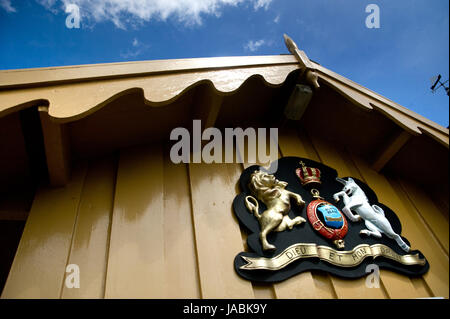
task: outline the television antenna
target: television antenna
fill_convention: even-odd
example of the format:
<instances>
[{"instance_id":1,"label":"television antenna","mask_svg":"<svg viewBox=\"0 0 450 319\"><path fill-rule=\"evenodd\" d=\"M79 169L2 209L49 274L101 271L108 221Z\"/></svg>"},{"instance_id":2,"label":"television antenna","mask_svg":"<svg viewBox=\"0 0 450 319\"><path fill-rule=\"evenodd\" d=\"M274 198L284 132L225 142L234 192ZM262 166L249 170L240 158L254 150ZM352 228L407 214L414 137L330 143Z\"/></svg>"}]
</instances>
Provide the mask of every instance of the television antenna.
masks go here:
<instances>
[{"instance_id":1,"label":"television antenna","mask_svg":"<svg viewBox=\"0 0 450 319\"><path fill-rule=\"evenodd\" d=\"M449 96L449 87L444 85L450 80L446 80L445 82L441 82L441 79L442 77L440 73L439 75L435 76L430 79L432 84L431 89L433 94L434 93L441 87L444 87L445 90L448 96Z\"/></svg>"}]
</instances>

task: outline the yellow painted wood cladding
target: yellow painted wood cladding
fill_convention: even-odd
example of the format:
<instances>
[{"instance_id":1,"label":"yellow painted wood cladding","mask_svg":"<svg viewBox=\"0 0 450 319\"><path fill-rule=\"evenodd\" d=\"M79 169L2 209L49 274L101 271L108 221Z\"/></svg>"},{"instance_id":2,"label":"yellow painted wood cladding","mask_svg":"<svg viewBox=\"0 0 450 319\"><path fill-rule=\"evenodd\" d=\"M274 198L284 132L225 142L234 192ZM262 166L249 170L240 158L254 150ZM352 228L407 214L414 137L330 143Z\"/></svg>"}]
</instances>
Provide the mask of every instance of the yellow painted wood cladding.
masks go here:
<instances>
[{"instance_id":1,"label":"yellow painted wood cladding","mask_svg":"<svg viewBox=\"0 0 450 319\"><path fill-rule=\"evenodd\" d=\"M76 168L69 184L62 188L40 188L33 203L20 244L1 298L256 298L411 298L440 296L448 298L448 218L433 203L426 193L398 179L387 178L373 170L369 164L352 154L316 137L311 138L302 130L288 129L280 131L280 156L301 156L320 161L337 168L340 176L352 175L363 180L375 190L382 201L388 203L397 213L404 225L403 233L427 256L430 263L430 271L423 277L414 279L382 269L380 288L367 288L364 279L346 280L322 273L306 272L280 283L269 285L253 284L237 276L233 268L234 255L243 249L245 236L232 212L232 200L238 191L236 183L241 172L248 164L173 164L161 145L143 146L121 151L119 155L91 161ZM66 267L69 263L80 266L80 288L66 288Z\"/></svg>"},{"instance_id":2,"label":"yellow painted wood cladding","mask_svg":"<svg viewBox=\"0 0 450 319\"><path fill-rule=\"evenodd\" d=\"M418 169L423 159L429 164L437 161L442 169L448 158L448 130L357 84L313 62L321 87L300 122L279 124L278 157L295 156L308 158L337 169L339 177L354 176L370 186L381 201L394 210L402 222L402 234L427 257L431 269L423 277L413 278L386 270L380 270L380 288L367 288L364 279L344 279L318 271L307 271L276 284L258 284L243 279L236 274L233 263L237 253L247 249L247 234L233 214L232 203L239 191L238 178L249 163L208 164L204 163L174 164L170 159L166 141L172 128L192 123L192 119L202 119L203 128L273 124L272 113L280 113L294 85L299 82L299 65L294 56L282 56L215 58L139 62L26 70L0 71L0 148L5 154L0 160L1 191L14 182L30 183L29 137L40 135L41 140L31 139L42 144L42 154L34 157L45 161L49 182L40 180L30 208L23 203L6 206L0 201L0 218L26 219L25 227L1 298L358 298L398 298L449 297L449 260L448 185L434 185L432 190L426 174ZM349 128L333 123L324 135L310 123L327 111L342 120L353 116ZM79 287L68 284L71 278L71 264L79 269ZM34 129L25 130L23 120L36 119ZM362 131L344 145L348 137L356 128ZM404 178L412 171L417 173L417 179ZM244 153L241 145L229 151Z\"/></svg>"}]
</instances>

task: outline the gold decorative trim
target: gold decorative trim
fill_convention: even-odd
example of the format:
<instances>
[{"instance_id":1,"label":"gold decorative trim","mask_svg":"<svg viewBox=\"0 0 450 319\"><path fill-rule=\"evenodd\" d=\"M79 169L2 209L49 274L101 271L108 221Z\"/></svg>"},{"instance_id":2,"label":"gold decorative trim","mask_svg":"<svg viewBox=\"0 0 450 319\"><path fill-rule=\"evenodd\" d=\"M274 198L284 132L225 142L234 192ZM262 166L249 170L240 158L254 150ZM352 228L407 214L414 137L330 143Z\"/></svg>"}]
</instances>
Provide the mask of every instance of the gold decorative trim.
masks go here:
<instances>
[{"instance_id":1,"label":"gold decorative trim","mask_svg":"<svg viewBox=\"0 0 450 319\"><path fill-rule=\"evenodd\" d=\"M240 267L240 269L251 270L261 269L270 270L280 270L296 260L306 258L317 258L337 266L344 267L354 267L360 265L365 258L370 257L376 258L381 256L390 259L407 266L414 265L426 265L426 259L421 259L418 254L399 255L386 245L380 244L371 245L363 244L356 246L353 250L347 251L338 251L330 247L307 243L298 243L286 248L283 252L276 256L271 258L260 257L256 258L240 256L248 263Z\"/></svg>"}]
</instances>

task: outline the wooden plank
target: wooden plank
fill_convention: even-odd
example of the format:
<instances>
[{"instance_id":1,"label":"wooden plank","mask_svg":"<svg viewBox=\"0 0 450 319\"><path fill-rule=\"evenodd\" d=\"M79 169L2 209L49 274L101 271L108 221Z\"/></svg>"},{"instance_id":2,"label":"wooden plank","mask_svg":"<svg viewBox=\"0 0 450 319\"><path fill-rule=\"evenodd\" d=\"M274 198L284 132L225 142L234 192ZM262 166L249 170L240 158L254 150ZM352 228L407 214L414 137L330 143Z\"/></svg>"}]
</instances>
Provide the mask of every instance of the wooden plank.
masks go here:
<instances>
[{"instance_id":1,"label":"wooden plank","mask_svg":"<svg viewBox=\"0 0 450 319\"><path fill-rule=\"evenodd\" d=\"M191 201L189 189L188 168L186 164L173 164L168 157L165 157L164 166L164 242L167 294L167 298L200 298L201 295L198 268L192 214Z\"/></svg>"},{"instance_id":2,"label":"wooden plank","mask_svg":"<svg viewBox=\"0 0 450 319\"><path fill-rule=\"evenodd\" d=\"M197 88L195 94L194 103L193 103L195 110L194 109L195 118L202 120L202 131L207 128L214 127L217 118L223 103L223 96L219 95L218 93L212 85L202 85Z\"/></svg>"},{"instance_id":3,"label":"wooden plank","mask_svg":"<svg viewBox=\"0 0 450 319\"><path fill-rule=\"evenodd\" d=\"M421 130L426 130L435 139L448 148L449 142L449 129L442 126L380 95L320 65L316 64L315 66L322 81L326 82L341 93L348 97L356 103L365 105L368 108L378 110L386 116L406 129L411 130L417 134L423 134L418 128L420 126Z\"/></svg>"},{"instance_id":4,"label":"wooden plank","mask_svg":"<svg viewBox=\"0 0 450 319\"><path fill-rule=\"evenodd\" d=\"M411 134L406 131L402 130L399 134L392 139L385 147L373 164L372 167L375 171L379 172L400 150L409 140L411 138Z\"/></svg>"},{"instance_id":5,"label":"wooden plank","mask_svg":"<svg viewBox=\"0 0 450 319\"><path fill-rule=\"evenodd\" d=\"M338 298L366 299L383 298L389 297L381 284L379 288L368 288L365 283L366 278L352 279L354 280L342 279L335 276L331 276L331 280L335 289ZM315 137L311 138L312 143L320 158L322 163L336 169L340 177L347 176L354 176L358 178L360 177L356 170L352 166L352 162L348 159L343 159L333 144L324 142L324 141ZM380 280L385 284L384 283L383 279Z\"/></svg>"},{"instance_id":6,"label":"wooden plank","mask_svg":"<svg viewBox=\"0 0 450 319\"><path fill-rule=\"evenodd\" d=\"M68 288L63 285L62 298L103 298L105 289L106 269L108 257L110 222L113 206L115 182L116 166L115 158L111 157L94 161L90 163L83 189L76 222L68 264L77 264L80 270L80 288Z\"/></svg>"},{"instance_id":7,"label":"wooden plank","mask_svg":"<svg viewBox=\"0 0 450 319\"><path fill-rule=\"evenodd\" d=\"M389 298L394 299L403 299L422 298L430 297L426 290L419 287L421 283L415 283L412 278L397 273L389 270L384 269L380 269L380 282L383 286Z\"/></svg>"},{"instance_id":8,"label":"wooden plank","mask_svg":"<svg viewBox=\"0 0 450 319\"><path fill-rule=\"evenodd\" d=\"M241 169L239 164L210 164L201 163L197 164L189 164L189 172L191 188L193 215L201 288L203 298L253 298L254 294L251 283L241 278L235 273L233 263L234 258L243 248L242 239L238 222L233 213L231 204L236 194L235 185Z\"/></svg>"},{"instance_id":9,"label":"wooden plank","mask_svg":"<svg viewBox=\"0 0 450 319\"><path fill-rule=\"evenodd\" d=\"M419 280L415 280L389 270L381 269L380 272L380 281L385 293L391 298L396 299L412 298L425 297L429 297L428 291ZM356 166L352 157L348 152L342 151L344 152L340 152L342 157L346 159L350 163L349 168L351 171L351 176L356 176L367 184L368 182L364 178L358 167Z\"/></svg>"},{"instance_id":10,"label":"wooden plank","mask_svg":"<svg viewBox=\"0 0 450 319\"><path fill-rule=\"evenodd\" d=\"M9 220L26 221L27 218L29 214L27 211L17 210L0 210L0 220Z\"/></svg>"},{"instance_id":11,"label":"wooden plank","mask_svg":"<svg viewBox=\"0 0 450 319\"><path fill-rule=\"evenodd\" d=\"M277 297L285 299L286 298L324 299L335 298L336 296L332 284L328 275L324 273L316 272L303 272L288 280L274 285L275 292ZM279 146L283 157L284 156L295 156L311 158L311 159L318 160L316 155L312 153L310 148L306 146L307 142L304 136L301 140L300 140L295 129L284 128L279 130Z\"/></svg>"},{"instance_id":12,"label":"wooden plank","mask_svg":"<svg viewBox=\"0 0 450 319\"><path fill-rule=\"evenodd\" d=\"M352 156L356 165L361 172L369 186L377 193L380 201L390 207L397 215L402 222L402 235L406 237L412 244L412 248L421 250L427 258L430 264L430 270L423 277L430 290L433 294L433 296L444 297L448 298L449 284L449 271L448 256L444 254L439 244L433 236L429 229L424 224L417 212L407 198L401 191L401 187L391 180L371 169L367 164L357 156Z\"/></svg>"},{"instance_id":13,"label":"wooden plank","mask_svg":"<svg viewBox=\"0 0 450 319\"><path fill-rule=\"evenodd\" d=\"M238 181L243 170L244 169L255 164L265 165L269 163L261 163L256 160L255 163L248 163L248 154L242 151L247 143L241 141L237 141L237 145L233 149L234 159L237 156L243 160L242 166L229 166L230 180L236 181L234 191L237 196L241 191ZM252 286L254 295L256 299L275 299L276 297L273 284L267 283L263 283L251 282ZM247 232L241 224L239 224L239 229L241 234L242 244L245 252L249 250L247 243Z\"/></svg>"},{"instance_id":14,"label":"wooden plank","mask_svg":"<svg viewBox=\"0 0 450 319\"><path fill-rule=\"evenodd\" d=\"M105 298L200 298L200 293L192 221L187 170L184 164L176 165L171 163L169 159L163 157L162 146L140 147L122 151L117 178L111 233L105 294Z\"/></svg>"},{"instance_id":15,"label":"wooden plank","mask_svg":"<svg viewBox=\"0 0 450 319\"><path fill-rule=\"evenodd\" d=\"M276 294L274 290L274 285L269 283L260 283L252 282L253 291L254 293L255 299L274 299L276 298Z\"/></svg>"},{"instance_id":16,"label":"wooden plank","mask_svg":"<svg viewBox=\"0 0 450 319\"><path fill-rule=\"evenodd\" d=\"M447 255L449 254L449 225L448 220L432 199L430 199L426 193L417 186L411 183L401 179L398 180L398 181L406 195L421 217L424 224L426 224L438 241Z\"/></svg>"},{"instance_id":17,"label":"wooden plank","mask_svg":"<svg viewBox=\"0 0 450 319\"><path fill-rule=\"evenodd\" d=\"M106 279L105 298L166 298L167 287L164 274L165 270L164 255L164 224L163 211L164 207L163 194L163 160L161 147L139 147L121 151L118 168L110 240L109 256Z\"/></svg>"},{"instance_id":18,"label":"wooden plank","mask_svg":"<svg viewBox=\"0 0 450 319\"><path fill-rule=\"evenodd\" d=\"M447 219L448 221L450 208L449 205L449 195L448 191L447 191L438 185L437 184L433 190L428 192L428 196L434 200L435 200L437 204L440 208L442 212Z\"/></svg>"},{"instance_id":19,"label":"wooden plank","mask_svg":"<svg viewBox=\"0 0 450 319\"><path fill-rule=\"evenodd\" d=\"M362 284L364 288L360 288L364 293L361 297L366 298L365 292L368 293L367 298L371 298L369 291L380 290L384 297L397 298L407 298L428 297L428 295L422 295L415 287L413 282L407 277L388 270L381 269L380 272L380 280L381 284L380 289L375 289L365 288L365 284L362 281L362 277L360 284ZM347 176L355 176L370 185L365 179L364 176L354 162L351 156L346 152L341 151L339 154L341 165L345 162L345 166L334 166L335 167L339 167L338 172L340 177ZM332 149L332 144L324 141L316 139L316 144L322 144L321 149L325 151L322 156L327 156L326 162L328 162L328 156L327 149ZM346 289L348 293L351 294L351 290ZM341 167L345 168L342 171ZM333 164L328 165L333 166Z\"/></svg>"},{"instance_id":20,"label":"wooden plank","mask_svg":"<svg viewBox=\"0 0 450 319\"><path fill-rule=\"evenodd\" d=\"M257 299L272 299L276 298L273 284L251 282L252 287L254 296ZM227 170L231 181L236 181L233 189L235 196L241 192L240 187L238 182L241 174L246 164L244 162L244 166L238 165L227 165ZM233 218L238 222L239 228L241 235L242 245L245 252L249 250L247 243L247 236L246 232L234 216L233 213ZM234 150L235 157L237 152L239 152L239 148L237 146Z\"/></svg>"},{"instance_id":21,"label":"wooden plank","mask_svg":"<svg viewBox=\"0 0 450 319\"><path fill-rule=\"evenodd\" d=\"M145 61L140 61L98 64L55 67L27 69L5 70L0 70L0 88L20 88L38 86L50 85L98 80L109 80L118 78L137 77L174 73L193 72L193 71L222 69L233 68L244 68L268 65L298 64L294 56L287 55L274 55L270 56L242 56L181 59Z\"/></svg>"},{"instance_id":22,"label":"wooden plank","mask_svg":"<svg viewBox=\"0 0 450 319\"><path fill-rule=\"evenodd\" d=\"M68 257L81 193L86 170L83 165L75 169L71 181L63 188L51 188L43 187L38 190L34 201L8 278L2 294L2 298L59 298L63 284Z\"/></svg>"},{"instance_id":23,"label":"wooden plank","mask_svg":"<svg viewBox=\"0 0 450 319\"><path fill-rule=\"evenodd\" d=\"M434 295L433 294L432 292L425 281L422 277L417 277L419 278L411 278L411 281L416 291L418 296L424 296L424 298L428 298Z\"/></svg>"},{"instance_id":24,"label":"wooden plank","mask_svg":"<svg viewBox=\"0 0 450 319\"><path fill-rule=\"evenodd\" d=\"M380 278L381 284L380 289L366 288L363 282L363 278L359 280L359 284L363 286L359 289L363 291L360 298L370 298L371 291L380 290L379 298L382 293L384 297L397 298L415 298L423 296L415 289L412 281L407 277L388 270L380 269ZM339 177L350 176L354 176L368 183L364 178L364 174L361 173L354 163L353 160L349 154L345 152L339 152L339 158L334 160L336 166L330 162L330 166L337 168L339 167L338 171ZM322 150L321 157L327 159L323 161L326 165L329 161L329 153L326 151L333 148L332 144L315 138L315 145L322 145L318 147ZM350 289L345 289L346 293L352 294L350 286ZM345 286L347 284L341 283Z\"/></svg>"}]
</instances>

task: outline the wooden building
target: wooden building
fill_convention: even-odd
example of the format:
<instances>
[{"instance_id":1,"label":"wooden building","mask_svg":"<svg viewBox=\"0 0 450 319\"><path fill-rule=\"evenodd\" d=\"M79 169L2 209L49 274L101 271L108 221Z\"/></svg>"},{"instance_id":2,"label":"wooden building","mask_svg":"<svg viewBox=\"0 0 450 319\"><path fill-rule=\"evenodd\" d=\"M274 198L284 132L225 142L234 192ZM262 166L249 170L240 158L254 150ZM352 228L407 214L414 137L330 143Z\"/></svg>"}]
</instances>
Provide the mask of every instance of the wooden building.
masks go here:
<instances>
[{"instance_id":1,"label":"wooden building","mask_svg":"<svg viewBox=\"0 0 450 319\"><path fill-rule=\"evenodd\" d=\"M8 277L1 298L394 298L449 297L448 156L449 130L308 59L303 52L294 48L293 55L229 57L134 62L0 71L0 227L2 246L9 248L0 262ZM365 278L354 280L343 279L320 272L305 272L277 284L259 284L244 280L235 273L232 262L236 254L246 248L246 236L232 212L232 201L239 192L237 182L242 171L250 163L216 164L197 163L175 164L169 159L170 133L174 127L192 128L192 119L201 119L205 127L279 127L279 156L299 156L319 161L336 169L340 176L354 176L367 183L384 203L394 210L402 222L404 236L427 257L431 269L421 278L412 278L381 269L381 288L366 288ZM315 91L300 121L282 121L283 111L296 84L307 82L307 72L316 72L320 88ZM80 288L68 288L65 284L67 265L78 264L80 271ZM318 119L326 125L316 125Z\"/></svg>"}]
</instances>

